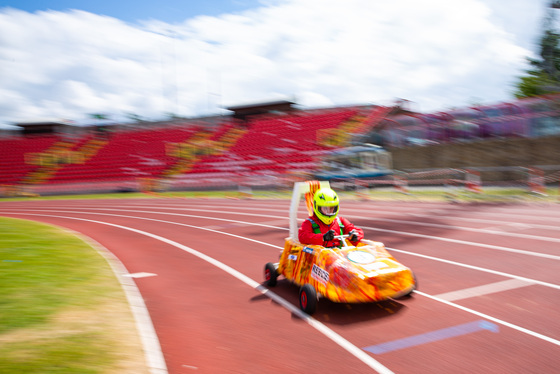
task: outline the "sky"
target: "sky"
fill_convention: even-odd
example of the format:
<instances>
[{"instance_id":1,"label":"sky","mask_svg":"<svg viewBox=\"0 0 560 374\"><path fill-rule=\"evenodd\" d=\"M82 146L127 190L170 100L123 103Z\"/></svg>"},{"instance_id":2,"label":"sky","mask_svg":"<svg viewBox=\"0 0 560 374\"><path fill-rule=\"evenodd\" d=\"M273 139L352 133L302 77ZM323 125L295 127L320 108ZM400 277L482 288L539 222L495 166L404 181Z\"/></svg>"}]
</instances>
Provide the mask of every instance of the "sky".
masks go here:
<instances>
[{"instance_id":1,"label":"sky","mask_svg":"<svg viewBox=\"0 0 560 374\"><path fill-rule=\"evenodd\" d=\"M413 109L425 113L478 104L491 104L512 100L516 82L527 68L526 58L535 56L549 0L258 0L64 1L0 0L0 125L47 119L69 120L79 124L92 123L91 114L104 114L114 121L125 121L133 115L148 120L161 120L173 115L191 117L229 113L224 107L277 100L293 100L302 108L374 104L389 105L399 99L410 100Z\"/></svg>"}]
</instances>

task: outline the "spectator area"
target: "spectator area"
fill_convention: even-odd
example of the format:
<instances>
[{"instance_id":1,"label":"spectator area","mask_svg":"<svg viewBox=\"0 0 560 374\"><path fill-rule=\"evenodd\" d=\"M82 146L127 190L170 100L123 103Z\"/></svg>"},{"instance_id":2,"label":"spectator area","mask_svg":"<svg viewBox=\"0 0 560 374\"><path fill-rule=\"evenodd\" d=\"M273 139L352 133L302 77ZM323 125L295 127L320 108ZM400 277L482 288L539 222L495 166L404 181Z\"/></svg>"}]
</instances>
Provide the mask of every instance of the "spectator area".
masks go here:
<instances>
[{"instance_id":1,"label":"spectator area","mask_svg":"<svg viewBox=\"0 0 560 374\"><path fill-rule=\"evenodd\" d=\"M58 140L58 136L36 136L28 138L16 137L5 139L0 139L0 185L7 185L16 184L23 180L25 176L36 168L29 159L34 153L43 152L49 149ZM29 162L25 162L27 157Z\"/></svg>"},{"instance_id":2,"label":"spectator area","mask_svg":"<svg viewBox=\"0 0 560 374\"><path fill-rule=\"evenodd\" d=\"M213 127L206 127L186 122L153 129L127 129L115 130L102 134L86 133L66 139L61 135L0 138L0 184L54 185L59 184L138 180L143 178L156 179L172 179L210 177L224 175L234 176L275 175L316 169L317 163L316 157L330 148L317 141L322 130L335 131L356 116L360 110L353 108L339 108L316 111L299 111L286 114L266 114L244 121L225 119Z\"/></svg>"}]
</instances>

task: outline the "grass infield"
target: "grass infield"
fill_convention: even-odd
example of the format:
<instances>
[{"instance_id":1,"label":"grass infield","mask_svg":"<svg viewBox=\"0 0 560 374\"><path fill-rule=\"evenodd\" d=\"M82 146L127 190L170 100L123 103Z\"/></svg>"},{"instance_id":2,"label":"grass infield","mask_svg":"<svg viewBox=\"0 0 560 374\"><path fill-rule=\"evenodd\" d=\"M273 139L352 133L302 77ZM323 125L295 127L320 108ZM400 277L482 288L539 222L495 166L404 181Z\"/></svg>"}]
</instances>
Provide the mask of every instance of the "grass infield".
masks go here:
<instances>
[{"instance_id":1,"label":"grass infield","mask_svg":"<svg viewBox=\"0 0 560 374\"><path fill-rule=\"evenodd\" d=\"M104 258L93 248L76 236L53 226L30 221L0 217L0 373L7 373L147 373L143 351L130 309L121 286Z\"/></svg>"},{"instance_id":2,"label":"grass infield","mask_svg":"<svg viewBox=\"0 0 560 374\"><path fill-rule=\"evenodd\" d=\"M560 187L550 186L542 193L532 193L524 188L492 187L483 188L480 194L468 191L463 188L451 187L431 187L427 188L419 187L412 187L407 192L398 191L391 187L376 188L348 191L335 188L341 197L347 199L429 201L478 202L551 202L555 203L560 201ZM240 191L236 190L214 191L187 191L165 192L142 192L114 193L83 195L64 195L20 197L3 197L0 201L64 200L89 199L156 198L209 199L215 198L238 199L291 199L293 190L287 188L275 190L261 190L257 189Z\"/></svg>"}]
</instances>

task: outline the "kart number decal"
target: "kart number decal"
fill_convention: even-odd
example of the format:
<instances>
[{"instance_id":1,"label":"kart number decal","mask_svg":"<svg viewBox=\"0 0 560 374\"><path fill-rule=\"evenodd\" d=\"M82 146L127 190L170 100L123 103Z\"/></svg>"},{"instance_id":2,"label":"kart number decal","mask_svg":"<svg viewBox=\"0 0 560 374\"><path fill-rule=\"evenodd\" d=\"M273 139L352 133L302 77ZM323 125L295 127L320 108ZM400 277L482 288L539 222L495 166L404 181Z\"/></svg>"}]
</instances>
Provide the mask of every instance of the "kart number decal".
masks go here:
<instances>
[{"instance_id":1,"label":"kart number decal","mask_svg":"<svg viewBox=\"0 0 560 374\"><path fill-rule=\"evenodd\" d=\"M295 255L290 254L288 257L289 260L295 260L293 261L297 260L297 256Z\"/></svg>"},{"instance_id":2,"label":"kart number decal","mask_svg":"<svg viewBox=\"0 0 560 374\"><path fill-rule=\"evenodd\" d=\"M375 256L372 254L368 252L362 251L352 251L347 254L347 259L355 263L362 264L369 264L375 261Z\"/></svg>"},{"instance_id":3,"label":"kart number decal","mask_svg":"<svg viewBox=\"0 0 560 374\"><path fill-rule=\"evenodd\" d=\"M314 279L325 285L329 282L329 273L315 264L313 264L311 275L313 279Z\"/></svg>"}]
</instances>

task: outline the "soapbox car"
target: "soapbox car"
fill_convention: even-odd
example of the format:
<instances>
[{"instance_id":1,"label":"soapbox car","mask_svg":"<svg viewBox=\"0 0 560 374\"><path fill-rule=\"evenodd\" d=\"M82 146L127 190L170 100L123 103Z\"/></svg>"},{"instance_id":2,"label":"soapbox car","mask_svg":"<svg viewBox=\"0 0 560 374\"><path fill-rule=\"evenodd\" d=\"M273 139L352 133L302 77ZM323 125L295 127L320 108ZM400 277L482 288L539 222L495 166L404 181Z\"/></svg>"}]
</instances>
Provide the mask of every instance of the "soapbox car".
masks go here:
<instances>
[{"instance_id":1,"label":"soapbox car","mask_svg":"<svg viewBox=\"0 0 560 374\"><path fill-rule=\"evenodd\" d=\"M417 287L416 279L411 269L401 264L389 254L382 243L364 239L354 247L347 239L347 235L334 236L341 242L341 247L329 248L316 245L305 245L298 242L297 211L301 195L305 194L309 216L312 214L312 196L320 187L328 187L328 182L311 181L295 183L290 210L290 237L286 238L284 248L281 252L279 262L275 263L270 262L265 265L264 274L266 287L275 287L278 277L282 275L291 282L300 286L299 297L300 308L306 313L310 315L316 311L317 303L320 297L325 297L334 302L355 303L376 302L391 298L398 298L411 294Z\"/></svg>"}]
</instances>

